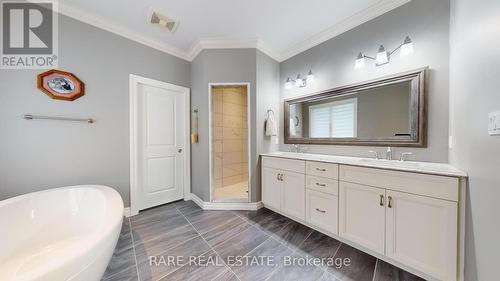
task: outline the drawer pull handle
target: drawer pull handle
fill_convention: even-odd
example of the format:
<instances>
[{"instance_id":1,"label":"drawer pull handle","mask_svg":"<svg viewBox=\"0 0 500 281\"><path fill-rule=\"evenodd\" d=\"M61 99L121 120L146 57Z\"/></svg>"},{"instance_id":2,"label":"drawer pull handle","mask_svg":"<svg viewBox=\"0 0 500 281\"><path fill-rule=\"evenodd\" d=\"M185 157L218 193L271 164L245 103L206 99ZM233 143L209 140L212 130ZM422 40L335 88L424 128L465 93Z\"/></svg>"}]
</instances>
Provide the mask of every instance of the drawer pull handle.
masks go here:
<instances>
[{"instance_id":1,"label":"drawer pull handle","mask_svg":"<svg viewBox=\"0 0 500 281\"><path fill-rule=\"evenodd\" d=\"M380 206L384 206L384 195L380 195L380 203L379 201Z\"/></svg>"},{"instance_id":2,"label":"drawer pull handle","mask_svg":"<svg viewBox=\"0 0 500 281\"><path fill-rule=\"evenodd\" d=\"M392 208L393 207L392 202L392 197L390 196L388 196L388 208Z\"/></svg>"},{"instance_id":3,"label":"drawer pull handle","mask_svg":"<svg viewBox=\"0 0 500 281\"><path fill-rule=\"evenodd\" d=\"M322 187L326 187L326 184L316 183L316 185Z\"/></svg>"},{"instance_id":4,"label":"drawer pull handle","mask_svg":"<svg viewBox=\"0 0 500 281\"><path fill-rule=\"evenodd\" d=\"M326 213L326 211L324 210L322 210L318 208L316 208L316 212L317 211L321 213Z\"/></svg>"},{"instance_id":5,"label":"drawer pull handle","mask_svg":"<svg viewBox=\"0 0 500 281\"><path fill-rule=\"evenodd\" d=\"M326 170L327 169L321 168L316 168L317 171L325 172Z\"/></svg>"}]
</instances>

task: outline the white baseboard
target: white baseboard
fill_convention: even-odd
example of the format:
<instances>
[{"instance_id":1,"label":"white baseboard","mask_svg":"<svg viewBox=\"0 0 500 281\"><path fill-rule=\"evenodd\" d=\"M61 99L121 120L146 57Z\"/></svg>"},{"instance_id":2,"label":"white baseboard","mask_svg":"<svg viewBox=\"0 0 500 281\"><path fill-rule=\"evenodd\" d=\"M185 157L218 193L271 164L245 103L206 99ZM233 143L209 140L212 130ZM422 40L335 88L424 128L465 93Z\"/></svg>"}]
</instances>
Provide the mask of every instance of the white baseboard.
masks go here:
<instances>
[{"instance_id":1,"label":"white baseboard","mask_svg":"<svg viewBox=\"0 0 500 281\"><path fill-rule=\"evenodd\" d=\"M124 216L128 218L129 217L131 216L131 209L130 207L126 207L125 209L124 207Z\"/></svg>"},{"instance_id":2,"label":"white baseboard","mask_svg":"<svg viewBox=\"0 0 500 281\"><path fill-rule=\"evenodd\" d=\"M263 207L262 201L256 202L206 202L197 196L195 194L191 193L189 198L194 202L201 208L205 210L246 210L255 211Z\"/></svg>"}]
</instances>

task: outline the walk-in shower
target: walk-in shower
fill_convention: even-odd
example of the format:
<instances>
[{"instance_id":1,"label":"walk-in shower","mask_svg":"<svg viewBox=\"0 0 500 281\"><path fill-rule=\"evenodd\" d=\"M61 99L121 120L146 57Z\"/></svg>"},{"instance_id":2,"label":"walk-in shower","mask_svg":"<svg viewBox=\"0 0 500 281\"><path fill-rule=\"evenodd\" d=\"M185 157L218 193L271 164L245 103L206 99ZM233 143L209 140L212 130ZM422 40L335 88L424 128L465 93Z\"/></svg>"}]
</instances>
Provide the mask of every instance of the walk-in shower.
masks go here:
<instances>
[{"instance_id":1,"label":"walk-in shower","mask_svg":"<svg viewBox=\"0 0 500 281\"><path fill-rule=\"evenodd\" d=\"M249 197L248 192L249 181L248 172L248 85L212 85L210 97L211 101L211 148L212 198L214 202L248 202Z\"/></svg>"}]
</instances>

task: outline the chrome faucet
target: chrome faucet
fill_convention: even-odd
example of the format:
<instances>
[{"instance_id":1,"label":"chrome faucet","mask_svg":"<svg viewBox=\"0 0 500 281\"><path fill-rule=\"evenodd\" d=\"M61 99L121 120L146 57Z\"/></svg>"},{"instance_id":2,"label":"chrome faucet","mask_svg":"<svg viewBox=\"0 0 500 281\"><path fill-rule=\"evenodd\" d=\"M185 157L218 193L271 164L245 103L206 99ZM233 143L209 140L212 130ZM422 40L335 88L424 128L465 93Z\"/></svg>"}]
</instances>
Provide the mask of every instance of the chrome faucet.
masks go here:
<instances>
[{"instance_id":1,"label":"chrome faucet","mask_svg":"<svg viewBox=\"0 0 500 281\"><path fill-rule=\"evenodd\" d=\"M392 160L392 151L391 147L387 147L386 154L386 160Z\"/></svg>"},{"instance_id":2,"label":"chrome faucet","mask_svg":"<svg viewBox=\"0 0 500 281\"><path fill-rule=\"evenodd\" d=\"M301 152L301 148L300 144L292 144L292 146L290 148L290 152L294 152L299 153Z\"/></svg>"}]
</instances>

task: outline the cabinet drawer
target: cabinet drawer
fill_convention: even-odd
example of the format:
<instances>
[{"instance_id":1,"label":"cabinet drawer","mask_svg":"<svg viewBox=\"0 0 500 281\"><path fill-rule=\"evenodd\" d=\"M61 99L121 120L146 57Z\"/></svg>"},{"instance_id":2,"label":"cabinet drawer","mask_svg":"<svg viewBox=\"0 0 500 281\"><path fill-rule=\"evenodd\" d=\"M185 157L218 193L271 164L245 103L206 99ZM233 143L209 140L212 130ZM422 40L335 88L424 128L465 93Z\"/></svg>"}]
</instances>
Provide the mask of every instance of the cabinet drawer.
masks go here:
<instances>
[{"instance_id":1,"label":"cabinet drawer","mask_svg":"<svg viewBox=\"0 0 500 281\"><path fill-rule=\"evenodd\" d=\"M338 195L338 180L334 180L332 179L314 176L307 175L306 178L306 187L309 189L327 193L334 195Z\"/></svg>"},{"instance_id":2,"label":"cabinet drawer","mask_svg":"<svg viewBox=\"0 0 500 281\"><path fill-rule=\"evenodd\" d=\"M449 200L454 201L458 201L459 193L459 182L458 178L413 173L370 168L341 165L339 176L341 181L356 183L410 193Z\"/></svg>"},{"instance_id":3,"label":"cabinet drawer","mask_svg":"<svg viewBox=\"0 0 500 281\"><path fill-rule=\"evenodd\" d=\"M320 162L307 161L306 164L306 174L311 175L329 178L332 179L338 179L338 164L336 164Z\"/></svg>"},{"instance_id":4,"label":"cabinet drawer","mask_svg":"<svg viewBox=\"0 0 500 281\"><path fill-rule=\"evenodd\" d=\"M301 160L288 159L284 158L272 157L263 157L262 160L262 166L277 169L290 171L305 174L305 161Z\"/></svg>"},{"instance_id":5,"label":"cabinet drawer","mask_svg":"<svg viewBox=\"0 0 500 281\"><path fill-rule=\"evenodd\" d=\"M306 221L320 228L335 234L339 233L338 232L338 197L328 194L312 190L307 190L306 195Z\"/></svg>"}]
</instances>

